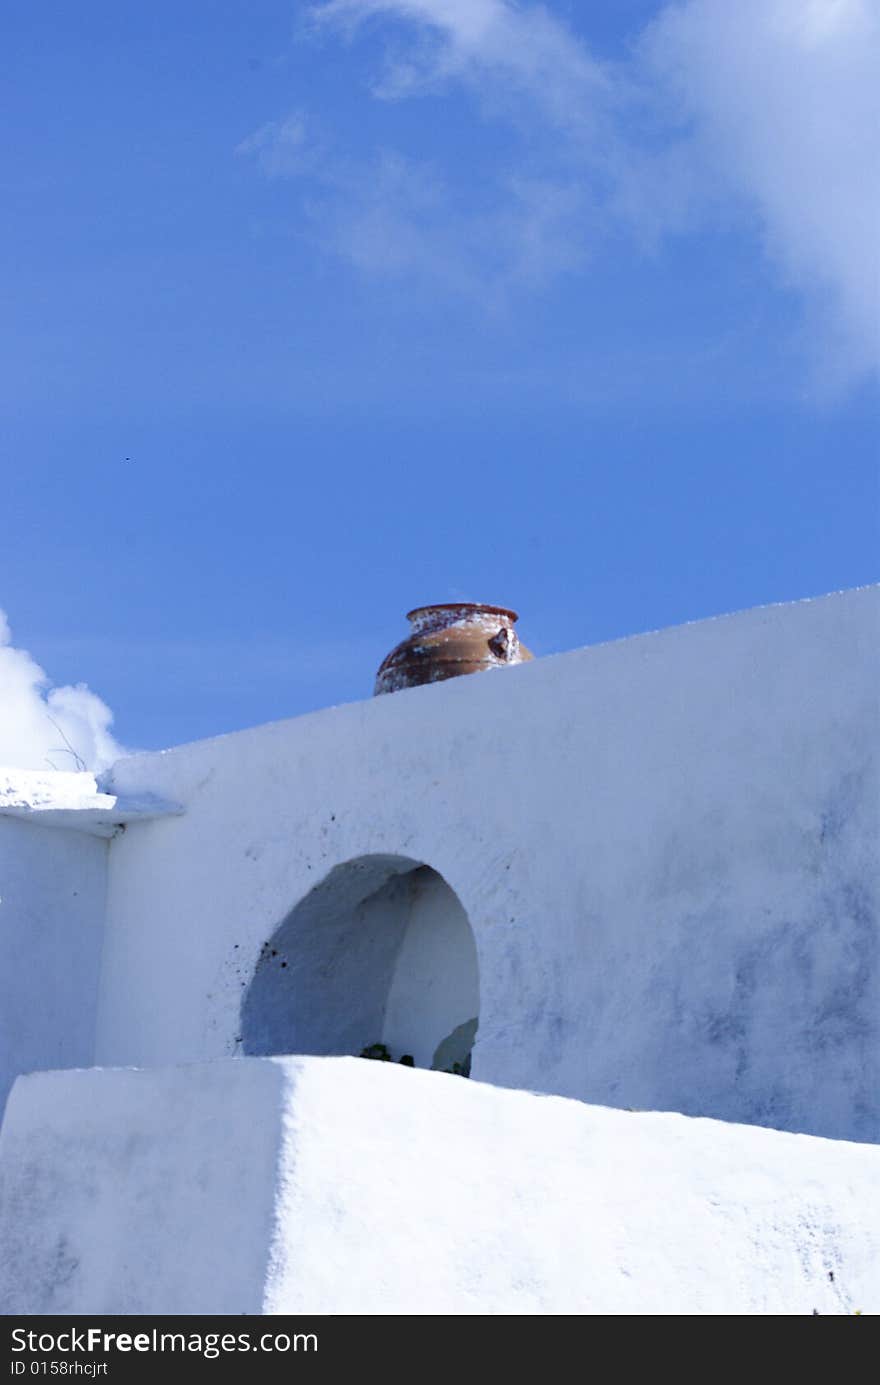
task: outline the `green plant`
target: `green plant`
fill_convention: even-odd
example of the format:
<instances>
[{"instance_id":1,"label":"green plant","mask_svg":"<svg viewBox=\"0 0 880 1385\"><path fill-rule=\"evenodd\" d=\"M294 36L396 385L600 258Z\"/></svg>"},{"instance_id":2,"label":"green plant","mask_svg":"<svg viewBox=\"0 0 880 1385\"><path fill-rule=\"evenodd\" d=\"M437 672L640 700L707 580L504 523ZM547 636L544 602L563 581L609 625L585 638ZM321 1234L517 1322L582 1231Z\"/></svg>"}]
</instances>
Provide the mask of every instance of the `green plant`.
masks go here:
<instances>
[{"instance_id":1,"label":"green plant","mask_svg":"<svg viewBox=\"0 0 880 1385\"><path fill-rule=\"evenodd\" d=\"M378 1042L369 1045L360 1051L359 1057L367 1059L385 1062L391 1062L395 1061L390 1051L384 1043ZM404 1066L415 1067L414 1058L409 1054L405 1054L397 1061Z\"/></svg>"},{"instance_id":2,"label":"green plant","mask_svg":"<svg viewBox=\"0 0 880 1385\"><path fill-rule=\"evenodd\" d=\"M416 1067L412 1054L404 1054L396 1061L387 1046L381 1042L375 1042L363 1048L358 1056L365 1059L384 1062L398 1062L401 1066ZM462 1062L454 1062L450 1067L438 1070L448 1074L466 1077L470 1076L470 1055Z\"/></svg>"}]
</instances>

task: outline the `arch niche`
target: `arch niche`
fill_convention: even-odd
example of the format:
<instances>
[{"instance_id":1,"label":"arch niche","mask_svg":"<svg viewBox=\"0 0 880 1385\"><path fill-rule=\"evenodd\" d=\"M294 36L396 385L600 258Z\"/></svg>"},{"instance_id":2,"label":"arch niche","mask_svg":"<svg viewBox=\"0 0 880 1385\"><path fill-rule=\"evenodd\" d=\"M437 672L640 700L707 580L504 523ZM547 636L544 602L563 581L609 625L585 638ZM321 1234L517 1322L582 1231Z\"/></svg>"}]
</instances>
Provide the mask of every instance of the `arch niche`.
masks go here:
<instances>
[{"instance_id":1,"label":"arch niche","mask_svg":"<svg viewBox=\"0 0 880 1385\"><path fill-rule=\"evenodd\" d=\"M242 1051L247 1054L358 1054L371 1044L384 1043L395 1060L408 1053L418 1067L448 1070L457 1062L467 1070L479 1014L478 956L469 919L458 897L442 877L427 865L400 856L370 855L341 864L296 905L263 948L242 1006Z\"/></svg>"}]
</instances>

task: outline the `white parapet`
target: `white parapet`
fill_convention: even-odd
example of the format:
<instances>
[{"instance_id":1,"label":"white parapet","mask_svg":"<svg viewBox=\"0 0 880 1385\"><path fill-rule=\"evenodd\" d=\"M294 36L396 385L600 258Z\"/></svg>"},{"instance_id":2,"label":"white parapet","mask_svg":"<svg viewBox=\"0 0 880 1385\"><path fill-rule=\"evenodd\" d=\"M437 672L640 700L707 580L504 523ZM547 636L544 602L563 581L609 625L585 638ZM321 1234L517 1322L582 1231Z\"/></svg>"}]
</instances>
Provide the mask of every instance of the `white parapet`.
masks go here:
<instances>
[{"instance_id":1,"label":"white parapet","mask_svg":"<svg viewBox=\"0 0 880 1385\"><path fill-rule=\"evenodd\" d=\"M131 823L151 821L180 814L183 810L179 805L166 802L149 793L123 796L104 791L95 775L89 772L39 771L0 768L0 816L19 818L37 825L65 828L100 837L112 838L123 827Z\"/></svg>"},{"instance_id":2,"label":"white parapet","mask_svg":"<svg viewBox=\"0 0 880 1385\"><path fill-rule=\"evenodd\" d=\"M478 1017L472 1077L610 1106L662 1109L858 1141L880 1141L880 999L878 813L880 802L880 587L721 618L395 694L117 763L104 789L122 802L180 803L186 813L133 824L109 842L106 919L92 1063L149 1067L273 1053L354 1054L378 1039L429 1064L439 1033ZM441 931L427 925L425 907L404 911L388 872L403 884L455 895Z\"/></svg>"},{"instance_id":3,"label":"white parapet","mask_svg":"<svg viewBox=\"0 0 880 1385\"><path fill-rule=\"evenodd\" d=\"M0 1311L9 1314L788 1314L880 1312L880 1148L669 1114L618 1111L355 1058L252 1058L150 1070L106 1069L45 1073L18 1080L0 1137Z\"/></svg>"}]
</instances>

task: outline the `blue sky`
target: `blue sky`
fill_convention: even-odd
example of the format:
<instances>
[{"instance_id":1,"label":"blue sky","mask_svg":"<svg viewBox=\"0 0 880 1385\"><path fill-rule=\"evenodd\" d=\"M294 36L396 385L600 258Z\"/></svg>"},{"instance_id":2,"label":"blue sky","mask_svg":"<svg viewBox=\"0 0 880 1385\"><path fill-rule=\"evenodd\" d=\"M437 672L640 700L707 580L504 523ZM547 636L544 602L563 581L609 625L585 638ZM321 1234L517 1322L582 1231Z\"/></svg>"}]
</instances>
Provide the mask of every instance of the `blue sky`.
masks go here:
<instances>
[{"instance_id":1,"label":"blue sky","mask_svg":"<svg viewBox=\"0 0 880 1385\"><path fill-rule=\"evenodd\" d=\"M868 0L631 0L513 5L502 0L343 0L316 6L271 0L151 5L9 0L3 11L2 416L3 515L0 603L13 627L0 677L8 692L0 759L43 763L37 661L54 684L86 684L114 709L116 737L127 746L158 747L368 695L378 661L405 633L404 611L431 600L483 600L517 607L522 637L539 655L754 605L801 598L878 578L877 11ZM85 693L53 706L91 761ZM26 732L9 707L28 708Z\"/></svg>"}]
</instances>

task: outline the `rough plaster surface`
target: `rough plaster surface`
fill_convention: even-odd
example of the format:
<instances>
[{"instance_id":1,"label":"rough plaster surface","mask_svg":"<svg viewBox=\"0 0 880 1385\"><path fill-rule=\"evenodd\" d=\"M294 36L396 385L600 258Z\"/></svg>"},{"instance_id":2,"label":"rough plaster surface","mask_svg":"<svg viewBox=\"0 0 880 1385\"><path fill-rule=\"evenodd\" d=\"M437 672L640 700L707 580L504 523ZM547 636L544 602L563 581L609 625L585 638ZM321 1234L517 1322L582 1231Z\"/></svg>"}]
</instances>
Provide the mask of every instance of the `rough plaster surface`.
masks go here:
<instances>
[{"instance_id":1,"label":"rough plaster surface","mask_svg":"<svg viewBox=\"0 0 880 1385\"><path fill-rule=\"evenodd\" d=\"M13 1094L0 1141L0 1309L6 1313L627 1314L863 1314L880 1312L880 1148L664 1114L627 1113L357 1059L241 1059L169 1070L52 1073L21 1079Z\"/></svg>"},{"instance_id":2,"label":"rough plaster surface","mask_svg":"<svg viewBox=\"0 0 880 1385\"><path fill-rule=\"evenodd\" d=\"M185 816L132 826L111 844L107 932L97 1040L98 1062L158 1065L227 1056L242 1051L242 1004L265 944L313 889L343 863L372 856L429 865L446 880L467 912L479 959L480 1025L473 1057L474 1078L616 1106L673 1110L851 1139L880 1139L880 973L877 924L878 720L880 590L873 588L708 621L339 708L117 764L109 790L181 803ZM298 987L291 967L289 1009L332 1040L349 1022L327 986Z\"/></svg>"},{"instance_id":3,"label":"rough plaster surface","mask_svg":"<svg viewBox=\"0 0 880 1385\"><path fill-rule=\"evenodd\" d=\"M49 831L30 822L0 817L0 946L4 963L0 972L0 1115L12 1082L22 1072L90 1064L94 1058L94 1037L105 907L107 841L56 827Z\"/></svg>"}]
</instances>

